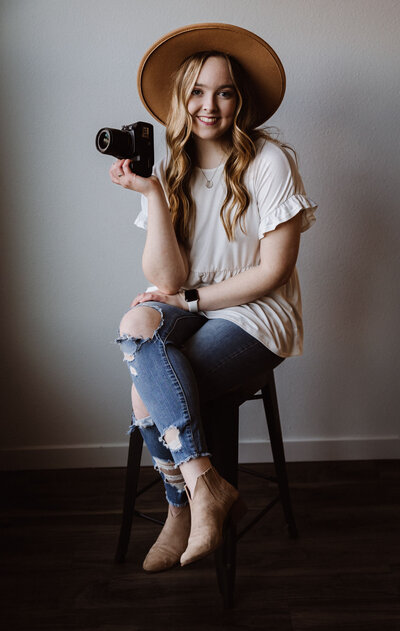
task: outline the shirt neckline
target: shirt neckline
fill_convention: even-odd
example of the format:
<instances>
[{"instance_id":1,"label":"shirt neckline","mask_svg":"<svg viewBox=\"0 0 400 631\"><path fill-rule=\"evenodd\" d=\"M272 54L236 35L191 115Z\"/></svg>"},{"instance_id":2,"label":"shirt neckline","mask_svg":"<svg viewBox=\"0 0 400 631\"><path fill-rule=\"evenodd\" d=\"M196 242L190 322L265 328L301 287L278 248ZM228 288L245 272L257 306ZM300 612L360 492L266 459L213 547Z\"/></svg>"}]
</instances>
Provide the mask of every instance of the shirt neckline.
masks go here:
<instances>
[{"instance_id":1,"label":"shirt neckline","mask_svg":"<svg viewBox=\"0 0 400 631\"><path fill-rule=\"evenodd\" d=\"M204 169L198 166L194 166L196 167L194 168L204 172L210 172L214 171L216 172L225 166L225 163L222 163L217 167L206 169Z\"/></svg>"}]
</instances>

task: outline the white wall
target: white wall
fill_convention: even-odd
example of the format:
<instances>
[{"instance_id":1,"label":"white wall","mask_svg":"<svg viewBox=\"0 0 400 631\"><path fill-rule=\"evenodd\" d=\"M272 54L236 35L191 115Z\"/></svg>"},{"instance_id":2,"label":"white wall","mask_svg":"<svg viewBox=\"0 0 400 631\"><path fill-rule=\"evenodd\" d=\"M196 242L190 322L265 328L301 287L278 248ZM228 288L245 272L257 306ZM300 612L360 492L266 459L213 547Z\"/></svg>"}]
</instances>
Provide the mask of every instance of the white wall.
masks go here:
<instances>
[{"instance_id":1,"label":"white wall","mask_svg":"<svg viewBox=\"0 0 400 631\"><path fill-rule=\"evenodd\" d=\"M399 141L399 1L384 0L204 0L200 3L176 0L6 0L1 3L1 160L3 336L2 461L5 468L124 465L129 421L129 375L113 342L119 319L133 296L145 286L139 263L145 235L132 225L140 204L135 194L113 186L107 176L110 161L93 148L97 129L149 118L136 93L136 71L143 52L159 37L182 24L210 21L230 22L248 28L267 40L280 55L288 75L285 101L272 120L297 149L307 191L320 205L317 224L303 237L299 266L302 282L306 337L304 357L285 361L276 373L288 460L399 457L399 447ZM242 459L255 461L265 459L265 425L258 402L244 405L242 428ZM163 128L156 125L157 156L163 152Z\"/></svg>"}]
</instances>

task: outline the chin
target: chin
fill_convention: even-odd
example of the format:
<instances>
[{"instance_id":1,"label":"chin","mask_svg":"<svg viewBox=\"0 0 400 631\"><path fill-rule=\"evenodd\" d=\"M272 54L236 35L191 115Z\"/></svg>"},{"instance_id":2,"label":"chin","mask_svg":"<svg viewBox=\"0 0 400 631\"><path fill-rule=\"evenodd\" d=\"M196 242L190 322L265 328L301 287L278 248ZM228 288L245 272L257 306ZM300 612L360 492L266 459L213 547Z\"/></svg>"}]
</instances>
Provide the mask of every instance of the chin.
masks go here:
<instances>
[{"instance_id":1,"label":"chin","mask_svg":"<svg viewBox=\"0 0 400 631\"><path fill-rule=\"evenodd\" d=\"M193 128L193 132L198 138L206 140L217 140L223 137L227 132L227 130L223 130L215 128L210 128L206 129L202 128L198 129Z\"/></svg>"}]
</instances>

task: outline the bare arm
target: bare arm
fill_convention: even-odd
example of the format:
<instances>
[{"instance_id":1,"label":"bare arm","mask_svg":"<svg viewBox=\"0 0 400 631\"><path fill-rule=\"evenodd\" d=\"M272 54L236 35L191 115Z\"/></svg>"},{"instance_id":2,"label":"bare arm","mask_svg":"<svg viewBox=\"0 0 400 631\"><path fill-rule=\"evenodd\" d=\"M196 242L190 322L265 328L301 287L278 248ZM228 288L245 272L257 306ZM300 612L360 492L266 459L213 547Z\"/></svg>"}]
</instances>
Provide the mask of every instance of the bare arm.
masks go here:
<instances>
[{"instance_id":1,"label":"bare arm","mask_svg":"<svg viewBox=\"0 0 400 631\"><path fill-rule=\"evenodd\" d=\"M213 284L199 289L199 310L213 310L252 302L261 298L284 284L289 280L296 263L299 248L300 238L301 218L299 213L292 219L279 225L275 230L268 233L260 240L260 264L219 283Z\"/></svg>"},{"instance_id":2,"label":"bare arm","mask_svg":"<svg viewBox=\"0 0 400 631\"><path fill-rule=\"evenodd\" d=\"M113 164L110 170L110 175L113 182L125 188L141 193L148 199L148 227L146 241L142 259L143 272L148 280L155 285L165 294L176 294L184 283L188 274L188 261L183 247L178 243L171 220L169 210L164 193L157 177L143 178L132 173L129 167L129 160L119 160Z\"/></svg>"},{"instance_id":3,"label":"bare arm","mask_svg":"<svg viewBox=\"0 0 400 631\"><path fill-rule=\"evenodd\" d=\"M148 221L146 242L142 258L143 271L147 279L158 287L164 294L176 294L184 283L188 274L188 262L183 246L178 243L171 220L169 210L160 184L158 190L147 196L148 204Z\"/></svg>"},{"instance_id":4,"label":"bare arm","mask_svg":"<svg viewBox=\"0 0 400 631\"><path fill-rule=\"evenodd\" d=\"M301 229L301 213L298 213L294 218L281 224L273 231L266 234L260 242L260 264L224 281L199 288L199 310L214 310L249 303L261 298L286 283L289 279L295 266L298 254ZM132 305L150 300L159 300L187 309L187 304L181 294L164 297L156 292L152 292L138 295L134 300Z\"/></svg>"}]
</instances>

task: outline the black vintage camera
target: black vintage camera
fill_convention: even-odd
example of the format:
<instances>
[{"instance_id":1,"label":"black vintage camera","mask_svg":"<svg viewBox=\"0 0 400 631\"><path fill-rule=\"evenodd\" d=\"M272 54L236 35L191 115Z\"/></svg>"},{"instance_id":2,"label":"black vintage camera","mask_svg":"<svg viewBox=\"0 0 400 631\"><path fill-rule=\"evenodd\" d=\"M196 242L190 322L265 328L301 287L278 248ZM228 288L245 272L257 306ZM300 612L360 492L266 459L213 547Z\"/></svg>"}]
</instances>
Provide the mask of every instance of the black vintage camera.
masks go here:
<instances>
[{"instance_id":1,"label":"black vintage camera","mask_svg":"<svg viewBox=\"0 0 400 631\"><path fill-rule=\"evenodd\" d=\"M143 177L149 177L152 173L152 169L154 162L153 126L151 124L142 122L137 122L130 125L122 126L121 130L110 128L103 128L97 133L96 140L96 147L101 153L114 156L119 159L131 159L130 167L133 172Z\"/></svg>"}]
</instances>

